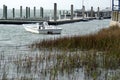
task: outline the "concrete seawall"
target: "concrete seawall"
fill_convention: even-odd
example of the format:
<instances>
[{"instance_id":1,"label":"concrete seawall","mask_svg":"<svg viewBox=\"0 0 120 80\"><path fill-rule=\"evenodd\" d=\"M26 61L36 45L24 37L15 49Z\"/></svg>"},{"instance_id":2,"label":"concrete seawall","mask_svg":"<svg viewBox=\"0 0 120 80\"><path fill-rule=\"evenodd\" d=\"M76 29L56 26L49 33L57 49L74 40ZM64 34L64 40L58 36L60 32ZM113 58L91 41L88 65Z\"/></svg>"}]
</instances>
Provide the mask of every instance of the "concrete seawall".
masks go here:
<instances>
[{"instance_id":1,"label":"concrete seawall","mask_svg":"<svg viewBox=\"0 0 120 80\"><path fill-rule=\"evenodd\" d=\"M109 25L110 26L116 26L116 25L120 27L120 23L117 21L112 21L112 19Z\"/></svg>"}]
</instances>

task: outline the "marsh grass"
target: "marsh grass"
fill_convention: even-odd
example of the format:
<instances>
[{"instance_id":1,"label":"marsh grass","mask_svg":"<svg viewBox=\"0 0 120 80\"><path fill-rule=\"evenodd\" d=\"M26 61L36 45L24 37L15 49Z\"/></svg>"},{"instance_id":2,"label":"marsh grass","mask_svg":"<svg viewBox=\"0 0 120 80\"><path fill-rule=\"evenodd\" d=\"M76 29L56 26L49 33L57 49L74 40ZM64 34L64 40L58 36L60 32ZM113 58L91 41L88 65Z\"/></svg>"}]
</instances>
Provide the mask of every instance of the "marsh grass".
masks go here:
<instances>
[{"instance_id":1,"label":"marsh grass","mask_svg":"<svg viewBox=\"0 0 120 80\"><path fill-rule=\"evenodd\" d=\"M41 52L33 55L27 54L29 55L18 55L13 58L14 55L12 55L7 58L6 57L3 51L1 55L0 56L0 71L2 71L0 74L1 75L2 75L0 79L5 80L9 80L11 79L9 70L11 70L11 66L8 65L12 65L13 73L15 73L15 75L11 78L14 80L61 80L63 76L67 77L68 80L79 80L80 78L80 69L82 70L81 72L83 73L85 78L84 80L113 80L111 79L116 80L120 79L120 75L119 77L120 71L120 42L120 28L117 26L113 26L115 27L111 27L104 29L101 30L95 34L92 34L81 36L66 37L54 39L46 40L42 40L44 41L34 43L29 46L33 51L33 48L37 49ZM112 73L111 75L109 74Z\"/></svg>"},{"instance_id":2,"label":"marsh grass","mask_svg":"<svg viewBox=\"0 0 120 80\"><path fill-rule=\"evenodd\" d=\"M63 50L67 49L72 50L79 49L83 51L84 50L92 50L90 49L101 51L116 51L120 50L120 30L119 26L115 25L117 26L111 26L108 28L103 29L98 32L94 34L92 34L80 36L65 37L59 38L52 40L54 39L39 41L41 42L36 42L30 45L29 47L34 48L40 49L43 48L48 48L50 49L55 48Z\"/></svg>"},{"instance_id":3,"label":"marsh grass","mask_svg":"<svg viewBox=\"0 0 120 80\"><path fill-rule=\"evenodd\" d=\"M58 53L57 51L57 53L53 51L49 51L42 53L38 54L34 54L34 56L31 55L31 57L29 54L24 56L25 57L21 57L21 55L18 55L16 58L9 58L9 62L6 62L6 58L3 57L1 61L0 62L5 62L3 66L2 64L0 70L3 70L2 74L2 78L1 79L5 80L5 79L7 80L11 79L9 75L10 75L9 69L11 69L12 68L8 65L11 64L12 64L14 69L15 76L12 77L13 80L50 80L61 80L61 77L65 76L67 80L78 80L81 78L79 77L80 73L79 70L82 69L82 72L85 76L85 78L88 77L88 80L91 79L95 80L99 80L99 77L103 77L103 79L101 80L104 80L105 75L101 75L105 73L107 75L109 74L109 70L112 70L117 72L117 69L119 69L119 64L120 60L119 57L115 56L112 55L112 57L108 52L106 56L106 52L99 52L94 50L84 51L78 51L72 52L68 50L69 51L62 51ZM116 75L119 79L119 76L115 73L113 77L109 76L112 78L113 78L114 80ZM4 56L5 55L3 53L2 56ZM10 56L12 57L14 55ZM108 77L108 76L106 77L107 79ZM105 80L107 80L106 78ZM48 52L50 53L47 53Z\"/></svg>"},{"instance_id":4,"label":"marsh grass","mask_svg":"<svg viewBox=\"0 0 120 80\"><path fill-rule=\"evenodd\" d=\"M92 77L93 80L98 80L100 76L105 77L101 79L103 79L107 80L108 78L109 70L113 70L117 72L116 70L118 69L119 71L120 67L120 29L119 25L113 25L115 26L111 26L108 28L101 29L101 30L94 34L85 35L81 36L64 37L55 39L44 40L39 42L36 42L32 44L29 46L32 50L34 48L40 50L44 48L46 49L53 50L60 50L64 52L66 52L65 53L57 55L56 60L57 61L53 68L52 67L52 72L56 73L58 72L62 73L66 72L67 74L74 73L75 70L78 69L83 68L86 76L87 75L90 79ZM69 54L66 54L70 51L73 51ZM72 54L75 52L77 54ZM111 78L111 79L115 77L115 76ZM79 51L78 53L76 52ZM103 74L105 75L102 75Z\"/></svg>"}]
</instances>

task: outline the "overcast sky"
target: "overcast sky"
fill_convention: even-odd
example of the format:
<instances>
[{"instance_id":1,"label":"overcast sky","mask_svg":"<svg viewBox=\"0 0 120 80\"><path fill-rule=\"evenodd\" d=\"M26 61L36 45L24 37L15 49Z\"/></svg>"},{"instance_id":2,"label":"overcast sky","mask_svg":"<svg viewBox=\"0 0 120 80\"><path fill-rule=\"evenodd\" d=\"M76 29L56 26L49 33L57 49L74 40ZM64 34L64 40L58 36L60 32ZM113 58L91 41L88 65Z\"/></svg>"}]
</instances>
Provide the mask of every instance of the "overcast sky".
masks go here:
<instances>
[{"instance_id":1,"label":"overcast sky","mask_svg":"<svg viewBox=\"0 0 120 80\"><path fill-rule=\"evenodd\" d=\"M3 8L3 4L7 5L9 9L13 8L20 9L18 8L22 5L24 9L26 6L33 8L31 7L37 6L35 7L39 9L39 7L43 7L45 9L53 9L53 4L56 3L57 3L57 8L60 9L68 9L69 10L70 9L70 5L73 4L74 5L74 9L80 9L82 6L82 2L84 4L86 9L90 9L91 5L92 7L93 5L94 9L97 9L98 5L101 9L108 7L110 7L111 1L112 0L82 0L84 1L80 0L0 0L0 8Z\"/></svg>"}]
</instances>

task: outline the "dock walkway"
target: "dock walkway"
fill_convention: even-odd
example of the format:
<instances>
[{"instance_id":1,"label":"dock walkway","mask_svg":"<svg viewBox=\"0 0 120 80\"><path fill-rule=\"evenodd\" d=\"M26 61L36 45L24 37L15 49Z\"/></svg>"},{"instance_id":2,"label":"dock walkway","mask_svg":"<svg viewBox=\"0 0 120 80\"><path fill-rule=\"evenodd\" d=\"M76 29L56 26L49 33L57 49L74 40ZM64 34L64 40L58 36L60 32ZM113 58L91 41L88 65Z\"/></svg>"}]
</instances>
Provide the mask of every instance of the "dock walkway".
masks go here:
<instances>
[{"instance_id":1,"label":"dock walkway","mask_svg":"<svg viewBox=\"0 0 120 80\"><path fill-rule=\"evenodd\" d=\"M34 20L36 19L31 20L33 19L0 19L0 24L19 24L17 25L22 24L27 24L38 23L42 21L46 21L44 20L38 19ZM47 22L51 25L57 25L69 23L78 22L83 21L87 21L92 20L97 18L83 18L85 19L81 18L76 18L72 20L70 19L62 19L54 21L55 20L50 20Z\"/></svg>"}]
</instances>

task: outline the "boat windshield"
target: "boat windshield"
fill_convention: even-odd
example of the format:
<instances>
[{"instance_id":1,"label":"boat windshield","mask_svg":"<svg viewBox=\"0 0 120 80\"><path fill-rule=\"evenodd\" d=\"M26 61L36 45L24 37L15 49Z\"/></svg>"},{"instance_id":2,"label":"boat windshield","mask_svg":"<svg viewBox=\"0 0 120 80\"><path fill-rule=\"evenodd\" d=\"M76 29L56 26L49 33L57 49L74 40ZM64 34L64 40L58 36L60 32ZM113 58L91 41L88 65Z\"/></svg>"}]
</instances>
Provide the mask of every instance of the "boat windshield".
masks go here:
<instances>
[{"instance_id":1,"label":"boat windshield","mask_svg":"<svg viewBox=\"0 0 120 80\"><path fill-rule=\"evenodd\" d=\"M43 22L44 27L45 26L48 26L48 23L47 22Z\"/></svg>"},{"instance_id":2,"label":"boat windshield","mask_svg":"<svg viewBox=\"0 0 120 80\"><path fill-rule=\"evenodd\" d=\"M42 25L44 23L40 22L39 25Z\"/></svg>"}]
</instances>

